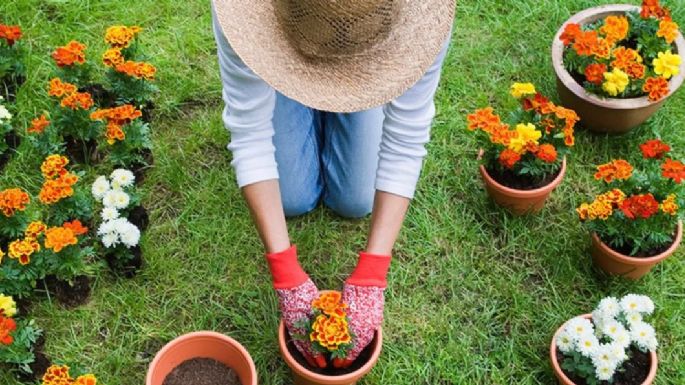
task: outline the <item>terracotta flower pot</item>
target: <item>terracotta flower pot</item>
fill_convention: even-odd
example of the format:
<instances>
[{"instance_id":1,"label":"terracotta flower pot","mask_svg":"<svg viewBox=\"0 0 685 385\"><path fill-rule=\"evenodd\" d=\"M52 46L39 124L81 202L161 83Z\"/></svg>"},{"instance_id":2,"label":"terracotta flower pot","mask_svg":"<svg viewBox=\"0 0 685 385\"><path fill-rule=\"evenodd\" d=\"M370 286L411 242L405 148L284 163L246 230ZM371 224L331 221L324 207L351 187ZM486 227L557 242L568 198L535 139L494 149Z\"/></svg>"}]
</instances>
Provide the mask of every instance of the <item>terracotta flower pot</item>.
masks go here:
<instances>
[{"instance_id":1,"label":"terracotta flower pot","mask_svg":"<svg viewBox=\"0 0 685 385\"><path fill-rule=\"evenodd\" d=\"M347 374L336 376L328 376L316 373L303 366L293 357L288 348L288 341L286 339L286 331L285 324L281 321L278 335L279 345L282 357L290 368L293 374L293 380L295 385L353 385L371 370L375 365L380 355L382 344L382 328L379 328L373 341L372 352L371 356L367 362L357 370Z\"/></svg>"},{"instance_id":2,"label":"terracotta flower pot","mask_svg":"<svg viewBox=\"0 0 685 385\"><path fill-rule=\"evenodd\" d=\"M562 332L569 320L565 323L555 332L550 345L550 359L554 373L558 380L558 383L562 385L577 385L566 376L561 368L557 358L557 348L556 343L558 335ZM647 377L641 385L651 385L655 379L658 365L658 358L656 352L650 352L650 369ZM580 316L591 320L591 314L587 314Z\"/></svg>"},{"instance_id":3,"label":"terracotta flower pot","mask_svg":"<svg viewBox=\"0 0 685 385\"><path fill-rule=\"evenodd\" d=\"M551 182L545 186L531 190L520 190L511 188L503 185L494 180L488 173L486 169L482 164L480 167L480 173L485 183L486 189L491 198L499 205L507 209L515 215L521 215L535 213L541 210L552 191L560 184L564 177L566 170L566 159L564 158L562 162L561 169L557 177Z\"/></svg>"},{"instance_id":4,"label":"terracotta flower pot","mask_svg":"<svg viewBox=\"0 0 685 385\"><path fill-rule=\"evenodd\" d=\"M679 74L671 78L669 82L670 93L661 100L654 102L650 101L647 96L627 99L607 98L588 92L579 84L574 79L564 66L563 61L564 46L560 38L567 24L576 23L583 25L595 22L608 16L624 14L629 11L638 10L641 8L633 5L606 5L587 9L571 17L559 30L554 38L552 46L552 60L557 79L557 88L559 96L564 106L575 110L581 118L581 125L595 132L618 134L624 133L641 124L657 111L669 96L676 92L685 79L685 60ZM680 33L675 41L676 48L674 53L685 53L685 40Z\"/></svg>"},{"instance_id":5,"label":"terracotta flower pot","mask_svg":"<svg viewBox=\"0 0 685 385\"><path fill-rule=\"evenodd\" d=\"M612 249L600 240L596 234L591 234L592 241L591 248L591 253L594 263L607 273L617 275L621 275L630 279L638 279L645 275L658 263L675 253L680 244L682 239L683 227L682 221L678 222L676 237L672 245L665 251L655 256L645 258L626 256Z\"/></svg>"},{"instance_id":6,"label":"terracotta flower pot","mask_svg":"<svg viewBox=\"0 0 685 385\"><path fill-rule=\"evenodd\" d=\"M242 385L257 385L257 373L251 356L243 346L232 338L219 333L207 331L201 331L187 334L179 337L165 345L157 354L149 367L146 379L146 385L162 385L165 379L171 371L185 361L196 358L210 358L220 362L233 369L241 380Z\"/></svg>"}]
</instances>

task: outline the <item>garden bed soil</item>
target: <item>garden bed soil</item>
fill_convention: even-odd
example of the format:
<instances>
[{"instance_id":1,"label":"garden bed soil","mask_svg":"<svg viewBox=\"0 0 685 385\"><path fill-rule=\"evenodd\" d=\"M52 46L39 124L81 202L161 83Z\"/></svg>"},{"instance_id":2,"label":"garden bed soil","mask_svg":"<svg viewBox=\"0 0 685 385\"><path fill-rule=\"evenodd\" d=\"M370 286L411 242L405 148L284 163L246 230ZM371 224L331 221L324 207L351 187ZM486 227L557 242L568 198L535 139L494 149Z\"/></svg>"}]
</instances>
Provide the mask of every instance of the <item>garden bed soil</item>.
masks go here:
<instances>
[{"instance_id":1,"label":"garden bed soil","mask_svg":"<svg viewBox=\"0 0 685 385\"><path fill-rule=\"evenodd\" d=\"M149 215L146 209L141 205L134 207L131 211L128 216L128 220L133 224L138 227L141 232L143 232L148 228L149 224Z\"/></svg>"},{"instance_id":2,"label":"garden bed soil","mask_svg":"<svg viewBox=\"0 0 685 385\"><path fill-rule=\"evenodd\" d=\"M146 123L150 124L153 118L153 113L156 106L155 106L154 102L150 101L147 101L142 107L141 109L142 113L142 120Z\"/></svg>"},{"instance_id":3,"label":"garden bed soil","mask_svg":"<svg viewBox=\"0 0 685 385\"><path fill-rule=\"evenodd\" d=\"M649 353L644 353L635 348L631 348L629 355L631 359L622 365L622 370L618 370L614 376L614 380L610 385L642 385L649 374L651 362L650 355ZM564 374L577 385L588 385L585 380L565 371ZM563 354L557 350L556 355L561 368L565 358ZM605 381L601 381L598 385L609 385L609 383Z\"/></svg>"},{"instance_id":4,"label":"garden bed soil","mask_svg":"<svg viewBox=\"0 0 685 385\"><path fill-rule=\"evenodd\" d=\"M21 136L17 135L14 131L12 131L6 134L5 135L5 141L11 150L14 150L18 148L21 143Z\"/></svg>"},{"instance_id":5,"label":"garden bed soil","mask_svg":"<svg viewBox=\"0 0 685 385\"><path fill-rule=\"evenodd\" d=\"M110 108L116 106L116 95L110 91L105 88L102 84L91 84L84 87L79 88L79 92L88 92L92 97L97 107L102 108Z\"/></svg>"},{"instance_id":6,"label":"garden bed soil","mask_svg":"<svg viewBox=\"0 0 685 385\"><path fill-rule=\"evenodd\" d=\"M326 368L315 368L310 365L292 342L290 335L286 331L286 337L288 350L294 359L302 366L314 373L326 376L342 376L357 371L370 360L373 353L373 348L376 342L376 336L372 341L360 354L350 367L346 368L335 368L330 361Z\"/></svg>"},{"instance_id":7,"label":"garden bed soil","mask_svg":"<svg viewBox=\"0 0 685 385\"><path fill-rule=\"evenodd\" d=\"M236 372L231 368L215 360L207 358L197 358L185 361L175 368L164 380L163 385L241 385L241 382Z\"/></svg>"},{"instance_id":8,"label":"garden bed soil","mask_svg":"<svg viewBox=\"0 0 685 385\"><path fill-rule=\"evenodd\" d=\"M142 184L145 179L146 174L149 169L154 165L154 157L152 151L148 149L140 150L140 155L143 157L144 161L135 163L130 166L130 170L134 173L136 186Z\"/></svg>"},{"instance_id":9,"label":"garden bed soil","mask_svg":"<svg viewBox=\"0 0 685 385\"><path fill-rule=\"evenodd\" d=\"M121 275L127 278L132 278L136 276L138 271L143 267L143 261L142 252L139 246L129 249L133 255L133 259L127 261L123 264L117 259L114 252L109 252L104 256L111 271L118 275Z\"/></svg>"},{"instance_id":10,"label":"garden bed soil","mask_svg":"<svg viewBox=\"0 0 685 385\"><path fill-rule=\"evenodd\" d=\"M55 296L60 303L69 308L77 307L86 303L89 299L91 291L90 279L86 276L78 276L73 279L73 284L69 284L69 282L57 279L54 275L50 275L45 278L46 289Z\"/></svg>"},{"instance_id":11,"label":"garden bed soil","mask_svg":"<svg viewBox=\"0 0 685 385\"><path fill-rule=\"evenodd\" d=\"M65 143L65 151L70 159L79 164L93 164L98 162L100 157L97 147L97 142L95 139L91 139L85 142L72 136L65 136L63 139Z\"/></svg>"},{"instance_id":12,"label":"garden bed soil","mask_svg":"<svg viewBox=\"0 0 685 385\"><path fill-rule=\"evenodd\" d=\"M518 190L534 190L545 186L553 182L557 177L561 171L561 168L554 173L548 175L542 181L537 181L528 176L522 177L517 175L513 172L508 170L502 171L486 168L486 170L490 177L500 184L507 187Z\"/></svg>"},{"instance_id":13,"label":"garden bed soil","mask_svg":"<svg viewBox=\"0 0 685 385\"><path fill-rule=\"evenodd\" d=\"M11 103L15 103L18 89L26 80L26 76L21 76L15 79L7 76L0 80L0 95L4 97L5 101Z\"/></svg>"}]
</instances>

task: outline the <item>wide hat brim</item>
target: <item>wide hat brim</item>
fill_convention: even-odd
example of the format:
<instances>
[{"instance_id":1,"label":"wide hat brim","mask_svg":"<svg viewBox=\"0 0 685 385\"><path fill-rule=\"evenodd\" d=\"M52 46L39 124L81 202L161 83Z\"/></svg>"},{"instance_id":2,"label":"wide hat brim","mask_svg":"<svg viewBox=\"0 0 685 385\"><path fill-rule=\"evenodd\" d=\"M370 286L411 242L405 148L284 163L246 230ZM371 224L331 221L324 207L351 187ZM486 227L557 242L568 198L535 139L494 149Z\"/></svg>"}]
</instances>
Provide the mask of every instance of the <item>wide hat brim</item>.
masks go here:
<instances>
[{"instance_id":1,"label":"wide hat brim","mask_svg":"<svg viewBox=\"0 0 685 385\"><path fill-rule=\"evenodd\" d=\"M351 112L364 110L384 104L402 94L419 80L435 60L448 37L454 17L456 0L404 0L396 23L387 39L363 53L350 56L327 59L318 59L304 56L290 43L278 21L273 0L213 0L218 21L225 36L236 53L251 70L275 89L290 98L315 109L334 112Z\"/></svg>"}]
</instances>

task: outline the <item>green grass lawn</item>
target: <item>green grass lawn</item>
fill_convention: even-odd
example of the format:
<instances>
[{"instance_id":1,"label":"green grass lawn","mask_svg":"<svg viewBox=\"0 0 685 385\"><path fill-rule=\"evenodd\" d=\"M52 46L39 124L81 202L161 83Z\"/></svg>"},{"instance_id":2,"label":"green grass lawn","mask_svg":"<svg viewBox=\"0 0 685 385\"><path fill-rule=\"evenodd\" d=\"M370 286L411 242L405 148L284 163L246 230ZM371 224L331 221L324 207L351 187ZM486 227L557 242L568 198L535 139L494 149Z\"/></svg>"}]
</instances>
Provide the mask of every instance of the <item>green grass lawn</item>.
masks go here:
<instances>
[{"instance_id":1,"label":"green grass lawn","mask_svg":"<svg viewBox=\"0 0 685 385\"><path fill-rule=\"evenodd\" d=\"M594 269L587 251L588 237L572 210L598 188L592 179L593 166L614 157L629 156L640 141L658 134L685 154L685 90L680 90L648 124L621 138L579 132L566 179L540 215L516 219L489 202L478 179L474 137L465 130L465 114L490 104L499 109L514 105L507 92L512 81L534 81L545 94L557 98L549 53L555 30L574 12L598 3L585 0L460 0L452 44L437 99L438 112L420 185L396 249L390 274L384 325L386 337L381 360L361 384L553 384L547 351L553 331L568 318L590 311L602 297L633 292L651 295L658 307L653 320L661 343L657 384L685 384L685 267L681 252L656 268L649 276L635 283L604 276ZM47 352L52 359L94 372L104 385L141 385L151 358L164 343L183 333L203 329L220 331L240 340L253 355L262 385L291 384L289 371L280 357L277 344L277 305L260 243L234 179L226 146L229 138L220 118L222 102L208 0L133 0L18 0L2 3L0 21L23 25L28 52L29 79L20 92L18 121L23 128L47 103L45 86L52 67L49 52L74 38L89 44L89 58L97 61L104 50L103 33L110 24L137 24L145 27L142 42L158 68L160 92L153 126L156 164L144 185L146 206L151 210L152 224L142 241L147 266L134 280L116 279L105 269L96 277L92 299L88 305L68 311L47 298L37 300L32 314L47 333ZM357 252L364 246L368 220L344 221L323 208L289 222L292 240L299 246L302 264L320 288L339 288L354 266ZM40 182L39 161L26 144L0 176L0 188L18 184L36 193ZM685 2L671 0L675 20L685 24ZM0 373L0 384L16 384L7 373Z\"/></svg>"}]
</instances>

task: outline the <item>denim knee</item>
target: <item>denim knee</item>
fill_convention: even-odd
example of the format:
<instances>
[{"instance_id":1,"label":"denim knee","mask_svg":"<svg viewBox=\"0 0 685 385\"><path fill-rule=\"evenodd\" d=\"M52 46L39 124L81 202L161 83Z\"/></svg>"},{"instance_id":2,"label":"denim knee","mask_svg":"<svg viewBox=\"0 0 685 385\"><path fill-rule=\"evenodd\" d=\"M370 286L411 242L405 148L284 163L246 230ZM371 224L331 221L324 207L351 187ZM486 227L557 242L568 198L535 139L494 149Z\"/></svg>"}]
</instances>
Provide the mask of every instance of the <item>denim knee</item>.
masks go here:
<instances>
[{"instance_id":1,"label":"denim knee","mask_svg":"<svg viewBox=\"0 0 685 385\"><path fill-rule=\"evenodd\" d=\"M329 208L342 217L346 218L355 219L362 218L371 213L373 204L373 196L369 197L354 197L350 196L336 197L329 196L325 203Z\"/></svg>"},{"instance_id":2,"label":"denim knee","mask_svg":"<svg viewBox=\"0 0 685 385\"><path fill-rule=\"evenodd\" d=\"M284 212L286 217L294 217L306 214L310 212L315 209L318 204L319 198L312 196L282 196L282 201Z\"/></svg>"}]
</instances>

